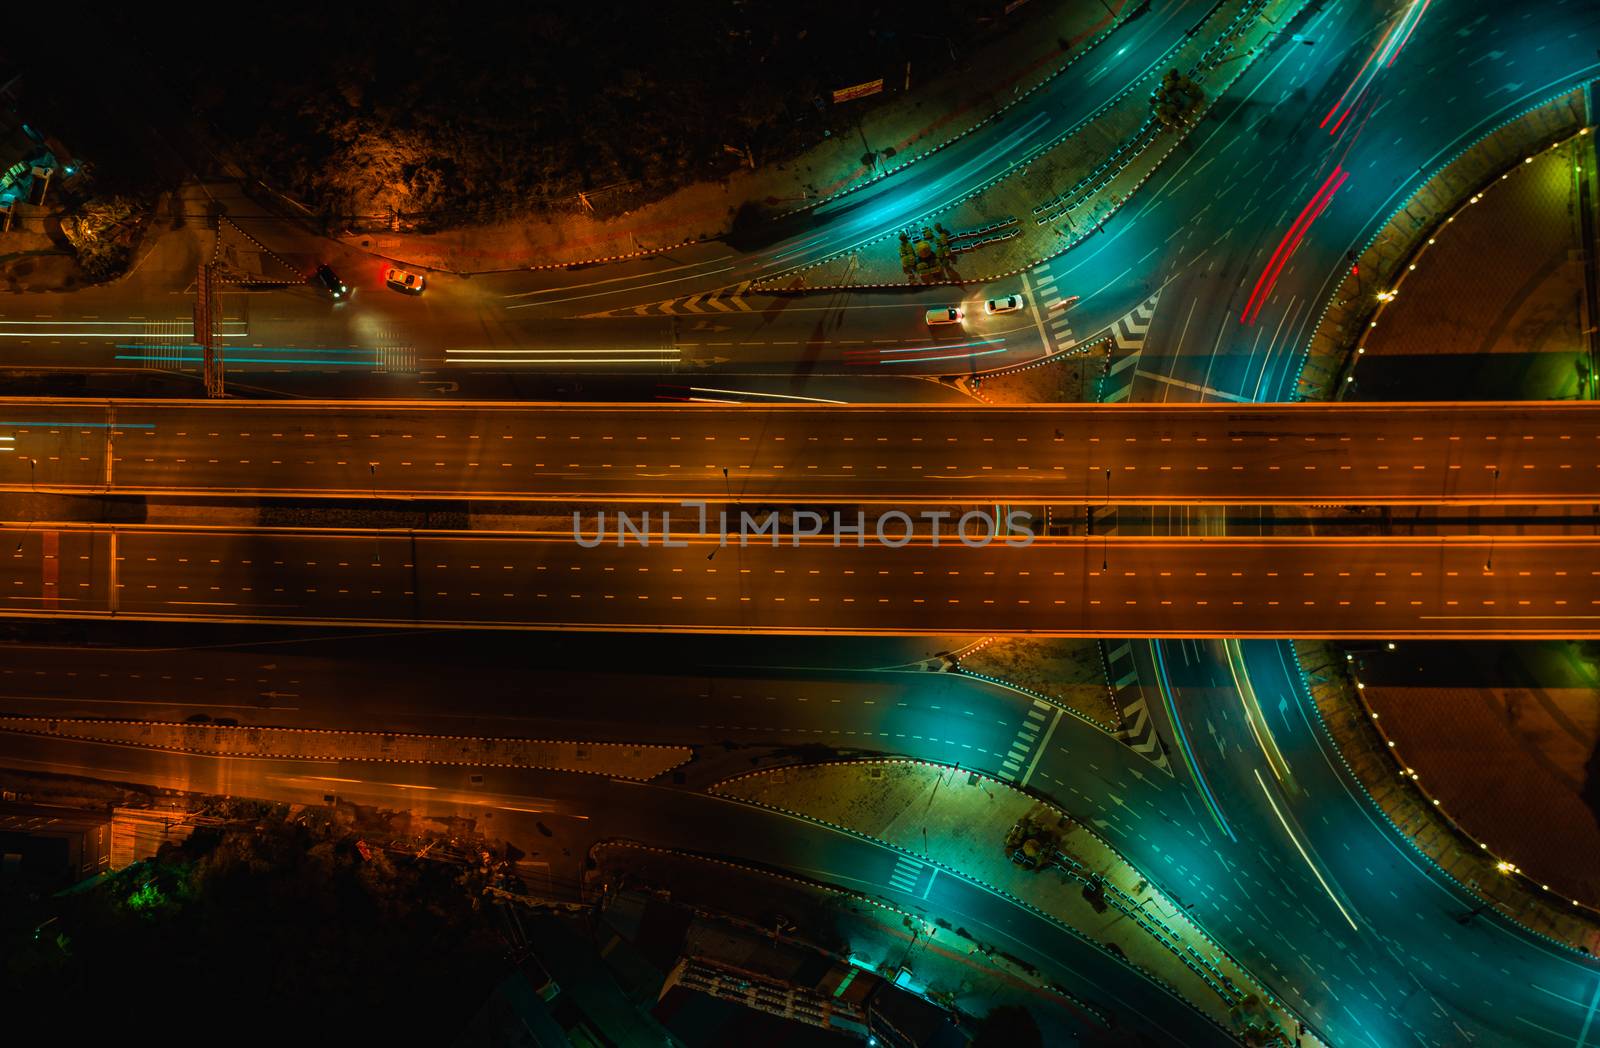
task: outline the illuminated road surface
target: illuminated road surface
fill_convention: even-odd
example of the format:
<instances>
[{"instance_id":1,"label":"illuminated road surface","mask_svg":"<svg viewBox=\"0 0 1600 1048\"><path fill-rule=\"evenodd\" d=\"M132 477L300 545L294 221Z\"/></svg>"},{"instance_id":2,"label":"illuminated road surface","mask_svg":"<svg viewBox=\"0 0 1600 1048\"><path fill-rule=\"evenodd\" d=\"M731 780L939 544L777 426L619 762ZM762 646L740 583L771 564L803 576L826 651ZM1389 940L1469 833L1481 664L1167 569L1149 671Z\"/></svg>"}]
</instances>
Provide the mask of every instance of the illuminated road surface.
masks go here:
<instances>
[{"instance_id":1,"label":"illuminated road surface","mask_svg":"<svg viewBox=\"0 0 1600 1048\"><path fill-rule=\"evenodd\" d=\"M1600 497L1600 407L1578 403L1480 405L1116 406L1074 405L1004 408L841 407L756 409L650 405L577 408L557 405L384 407L347 403L241 404L197 402L0 401L0 489L133 494L239 494L621 500L730 499L873 503L926 502L1336 504L1489 502L1582 504Z\"/></svg>"},{"instance_id":2,"label":"illuminated road surface","mask_svg":"<svg viewBox=\"0 0 1600 1048\"><path fill-rule=\"evenodd\" d=\"M437 532L344 532L288 529L228 530L43 526L24 530L11 557L0 559L1 614L339 624L772 633L941 634L1033 633L1064 636L1537 637L1600 636L1600 539L1547 538L1161 539L1126 538L1042 540L1027 548L914 544L902 547L808 544L719 548L714 540L690 540L684 547L579 546L570 535Z\"/></svg>"}]
</instances>

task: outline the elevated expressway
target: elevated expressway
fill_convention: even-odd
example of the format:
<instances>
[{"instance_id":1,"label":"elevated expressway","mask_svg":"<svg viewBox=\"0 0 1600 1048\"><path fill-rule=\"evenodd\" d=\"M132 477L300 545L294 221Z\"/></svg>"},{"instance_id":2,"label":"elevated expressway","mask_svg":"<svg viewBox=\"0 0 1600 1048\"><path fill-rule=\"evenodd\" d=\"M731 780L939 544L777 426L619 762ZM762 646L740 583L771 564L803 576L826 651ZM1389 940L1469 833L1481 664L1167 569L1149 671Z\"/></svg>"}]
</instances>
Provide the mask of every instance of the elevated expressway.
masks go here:
<instances>
[{"instance_id":1,"label":"elevated expressway","mask_svg":"<svg viewBox=\"0 0 1600 1048\"><path fill-rule=\"evenodd\" d=\"M1582 504L1600 501L1600 405L1576 403L1222 405L1218 404L1051 405L1015 408L902 406L736 407L668 405L462 404L0 399L0 490L133 495L456 498L650 503L692 498L856 504L1017 502L1035 504Z\"/></svg>"},{"instance_id":2,"label":"elevated expressway","mask_svg":"<svg viewBox=\"0 0 1600 1048\"><path fill-rule=\"evenodd\" d=\"M398 626L702 632L880 634L1029 633L1066 636L1243 637L1600 637L1600 538L1129 538L1041 540L1026 548L917 541L900 548L825 541L721 547L715 537L685 539L682 546L581 546L568 534L11 525L0 561L0 615Z\"/></svg>"}]
</instances>

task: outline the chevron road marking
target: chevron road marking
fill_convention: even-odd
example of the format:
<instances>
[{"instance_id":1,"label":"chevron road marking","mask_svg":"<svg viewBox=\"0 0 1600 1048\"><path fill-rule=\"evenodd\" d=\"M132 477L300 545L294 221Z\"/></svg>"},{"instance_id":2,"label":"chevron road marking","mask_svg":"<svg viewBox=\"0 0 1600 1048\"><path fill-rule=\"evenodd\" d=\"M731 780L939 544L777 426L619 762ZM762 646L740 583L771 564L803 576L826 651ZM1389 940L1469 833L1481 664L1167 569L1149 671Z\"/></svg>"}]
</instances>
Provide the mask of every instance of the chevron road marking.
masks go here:
<instances>
[{"instance_id":1,"label":"chevron road marking","mask_svg":"<svg viewBox=\"0 0 1600 1048\"><path fill-rule=\"evenodd\" d=\"M745 299L752 282L746 281L738 284L698 294L581 315L584 320L604 317L697 315L712 313L752 312L753 308Z\"/></svg>"},{"instance_id":2,"label":"chevron road marking","mask_svg":"<svg viewBox=\"0 0 1600 1048\"><path fill-rule=\"evenodd\" d=\"M1108 669L1123 717L1124 726L1116 733L1116 737L1157 767L1171 774L1170 765L1148 709L1138 680L1137 667L1132 655L1132 641L1123 641L1120 645L1108 651L1106 656ZM1121 701L1125 692L1132 693L1129 701Z\"/></svg>"},{"instance_id":3,"label":"chevron road marking","mask_svg":"<svg viewBox=\"0 0 1600 1048\"><path fill-rule=\"evenodd\" d=\"M1107 370L1101 384L1099 400L1103 402L1117 402L1127 399L1131 391L1138 360L1153 322L1155 311L1162 292L1158 291L1111 324L1107 331L1116 345L1107 363Z\"/></svg>"}]
</instances>

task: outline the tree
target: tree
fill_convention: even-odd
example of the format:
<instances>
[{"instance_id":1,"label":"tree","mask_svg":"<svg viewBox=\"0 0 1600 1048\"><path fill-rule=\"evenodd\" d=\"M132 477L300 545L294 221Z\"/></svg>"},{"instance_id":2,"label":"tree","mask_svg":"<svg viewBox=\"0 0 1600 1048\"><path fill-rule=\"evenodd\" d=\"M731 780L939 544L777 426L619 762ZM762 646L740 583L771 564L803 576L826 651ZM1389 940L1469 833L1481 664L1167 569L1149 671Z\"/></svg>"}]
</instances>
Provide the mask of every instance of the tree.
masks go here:
<instances>
[{"instance_id":1,"label":"tree","mask_svg":"<svg viewBox=\"0 0 1600 1048\"><path fill-rule=\"evenodd\" d=\"M121 195L89 202L61 220L61 230L75 250L80 268L92 279L103 280L118 274L127 263L142 216L134 201Z\"/></svg>"},{"instance_id":2,"label":"tree","mask_svg":"<svg viewBox=\"0 0 1600 1048\"><path fill-rule=\"evenodd\" d=\"M0 893L0 971L9 992L39 1008L68 1008L90 998L109 1010L129 1010L178 988L185 997L185 1021L200 1029L249 1023L250 1041L290 1037L314 1019L319 1043L349 1039L415 1042L453 1038L462 1009L472 1007L503 970L503 945L475 905L480 889L475 872L445 863L392 860L380 849L361 850L358 840L333 825L309 825L275 816L243 829L198 830L185 842L79 892L14 906ZM436 1006L419 1010L411 1005L426 1000Z\"/></svg>"},{"instance_id":3,"label":"tree","mask_svg":"<svg viewBox=\"0 0 1600 1048\"><path fill-rule=\"evenodd\" d=\"M1175 69L1170 69L1151 97L1155 118L1165 126L1179 128L1189 125L1192 116L1203 106L1205 99L1204 90L1191 78Z\"/></svg>"}]
</instances>

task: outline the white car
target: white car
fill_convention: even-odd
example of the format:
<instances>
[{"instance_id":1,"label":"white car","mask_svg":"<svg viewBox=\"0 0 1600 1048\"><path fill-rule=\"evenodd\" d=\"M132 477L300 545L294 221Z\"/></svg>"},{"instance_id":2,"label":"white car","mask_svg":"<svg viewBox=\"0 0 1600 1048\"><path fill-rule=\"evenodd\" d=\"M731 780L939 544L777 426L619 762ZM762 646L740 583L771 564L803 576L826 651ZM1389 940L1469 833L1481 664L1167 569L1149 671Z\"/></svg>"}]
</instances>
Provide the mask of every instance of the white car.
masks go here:
<instances>
[{"instance_id":1,"label":"white car","mask_svg":"<svg viewBox=\"0 0 1600 1048\"><path fill-rule=\"evenodd\" d=\"M959 324L965 319L964 311L959 307L953 306L927 310L925 320L928 325L933 327L945 325Z\"/></svg>"},{"instance_id":2,"label":"white car","mask_svg":"<svg viewBox=\"0 0 1600 1048\"><path fill-rule=\"evenodd\" d=\"M425 276L396 267L389 267L385 274L385 282L391 288L402 293L415 294L421 294L425 286Z\"/></svg>"},{"instance_id":3,"label":"white car","mask_svg":"<svg viewBox=\"0 0 1600 1048\"><path fill-rule=\"evenodd\" d=\"M1024 307L1024 301L1022 296L1018 294L1013 294L987 300L984 305L985 314L990 316L1018 311Z\"/></svg>"}]
</instances>

